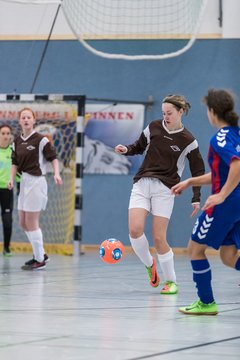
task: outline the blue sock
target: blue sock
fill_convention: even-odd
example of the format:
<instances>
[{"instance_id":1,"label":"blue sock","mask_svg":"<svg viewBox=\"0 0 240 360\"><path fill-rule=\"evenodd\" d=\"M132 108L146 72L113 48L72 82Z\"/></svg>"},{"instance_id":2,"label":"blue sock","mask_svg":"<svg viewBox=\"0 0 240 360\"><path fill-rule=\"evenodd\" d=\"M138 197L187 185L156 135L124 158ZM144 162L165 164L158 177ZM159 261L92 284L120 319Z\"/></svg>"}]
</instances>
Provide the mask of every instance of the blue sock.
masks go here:
<instances>
[{"instance_id":1,"label":"blue sock","mask_svg":"<svg viewBox=\"0 0 240 360\"><path fill-rule=\"evenodd\" d=\"M240 257L239 257L235 265L235 269L239 271L240 271Z\"/></svg>"},{"instance_id":2,"label":"blue sock","mask_svg":"<svg viewBox=\"0 0 240 360\"><path fill-rule=\"evenodd\" d=\"M193 280L196 284L197 292L200 299L203 303L208 304L213 302L214 300L211 283L212 276L211 275L211 270L210 265L207 259L202 259L204 260L192 260L191 263L193 271Z\"/></svg>"}]
</instances>

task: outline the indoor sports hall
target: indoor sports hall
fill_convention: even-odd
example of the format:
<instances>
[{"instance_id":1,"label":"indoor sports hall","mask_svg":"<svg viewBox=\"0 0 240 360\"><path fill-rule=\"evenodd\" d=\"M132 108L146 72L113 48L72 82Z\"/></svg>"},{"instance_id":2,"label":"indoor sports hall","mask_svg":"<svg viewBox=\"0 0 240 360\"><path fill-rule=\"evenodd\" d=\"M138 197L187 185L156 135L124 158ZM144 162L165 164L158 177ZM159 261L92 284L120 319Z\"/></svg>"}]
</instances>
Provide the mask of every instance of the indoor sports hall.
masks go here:
<instances>
[{"instance_id":1,"label":"indoor sports hall","mask_svg":"<svg viewBox=\"0 0 240 360\"><path fill-rule=\"evenodd\" d=\"M7 0L0 0L0 133L2 124L9 124L12 130L12 142L20 133L18 115L22 108L32 108L36 116L36 131L48 138L56 150L63 186L55 187L52 169L47 168L48 198L47 209L41 213L40 221L45 250L49 258L44 269L27 271L22 270L22 266L33 257L32 248L24 231L20 228L17 208L18 192L15 185L10 255L4 252L3 215L0 220L0 359L32 359L87 360L194 359L198 360L239 359L240 345L240 281L239 272L222 264L217 250L209 248L207 254L212 273L212 286L218 309L218 315L184 315L178 309L192 303L197 297L190 259L187 254L187 244L199 213L191 219L191 188L176 198L167 233L168 242L173 251L178 290L176 294L160 294L165 277L157 264L160 281L159 287L151 287L146 269L133 251L129 240L128 219L129 198L133 184L133 178L141 165L144 155L122 156L113 151L117 144L132 144L152 121L162 118L162 99L171 94L183 94L191 105L188 116L183 118L184 126L196 136L205 167L209 171L208 159L209 142L215 131L208 121L207 110L202 100L209 88L224 89L236 95L236 112L240 115L239 82L240 29L238 17L240 6L239 0ZM105 263L101 245L107 238L121 241L123 248L115 263ZM152 256L157 257L152 240L151 215L147 219L145 232L150 244ZM210 186L201 188L201 206L212 191ZM181 179L190 177L187 163ZM0 157L0 185L3 164Z\"/></svg>"}]
</instances>

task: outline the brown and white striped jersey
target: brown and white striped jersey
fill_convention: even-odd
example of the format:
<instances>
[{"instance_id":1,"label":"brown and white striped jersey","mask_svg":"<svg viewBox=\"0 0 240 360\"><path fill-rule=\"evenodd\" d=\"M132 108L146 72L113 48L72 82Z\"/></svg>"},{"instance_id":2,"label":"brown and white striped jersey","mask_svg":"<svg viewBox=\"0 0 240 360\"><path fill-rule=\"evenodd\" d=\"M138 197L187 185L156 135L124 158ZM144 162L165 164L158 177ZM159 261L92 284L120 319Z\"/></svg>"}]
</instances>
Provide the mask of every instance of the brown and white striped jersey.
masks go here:
<instances>
[{"instance_id":1,"label":"brown and white striped jersey","mask_svg":"<svg viewBox=\"0 0 240 360\"><path fill-rule=\"evenodd\" d=\"M163 184L170 188L179 182L185 166L186 159L188 159L191 173L193 177L204 174L205 170L203 159L200 153L197 141L191 133L184 127L178 130L172 131L168 130L163 120L154 120L145 128L136 142L130 145L126 146L128 150L125 155L133 155L146 153L143 162L133 180L136 182L143 177L150 177L157 178L162 181ZM194 187L192 202L200 202L200 187Z\"/></svg>"},{"instance_id":2,"label":"brown and white striped jersey","mask_svg":"<svg viewBox=\"0 0 240 360\"><path fill-rule=\"evenodd\" d=\"M55 150L49 141L47 137L35 131L25 138L21 135L16 138L13 144L12 160L12 164L17 166L19 173L25 172L31 175L36 176L46 175L46 162L56 159L56 154Z\"/></svg>"}]
</instances>

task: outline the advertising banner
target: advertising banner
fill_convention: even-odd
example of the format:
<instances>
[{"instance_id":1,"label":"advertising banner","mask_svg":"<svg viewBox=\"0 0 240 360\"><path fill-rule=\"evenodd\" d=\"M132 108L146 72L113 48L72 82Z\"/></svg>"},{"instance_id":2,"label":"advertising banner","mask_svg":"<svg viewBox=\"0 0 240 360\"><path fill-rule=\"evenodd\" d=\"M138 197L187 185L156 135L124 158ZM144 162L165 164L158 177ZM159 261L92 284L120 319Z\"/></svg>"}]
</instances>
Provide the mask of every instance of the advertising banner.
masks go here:
<instances>
[{"instance_id":1,"label":"advertising banner","mask_svg":"<svg viewBox=\"0 0 240 360\"><path fill-rule=\"evenodd\" d=\"M127 145L134 143L138 138L143 130L144 120L144 105L132 104L110 104L86 104L86 117L85 136L84 159L84 172L90 174L134 174L142 161L142 156L127 156L115 153L114 149L116 145L120 144Z\"/></svg>"}]
</instances>

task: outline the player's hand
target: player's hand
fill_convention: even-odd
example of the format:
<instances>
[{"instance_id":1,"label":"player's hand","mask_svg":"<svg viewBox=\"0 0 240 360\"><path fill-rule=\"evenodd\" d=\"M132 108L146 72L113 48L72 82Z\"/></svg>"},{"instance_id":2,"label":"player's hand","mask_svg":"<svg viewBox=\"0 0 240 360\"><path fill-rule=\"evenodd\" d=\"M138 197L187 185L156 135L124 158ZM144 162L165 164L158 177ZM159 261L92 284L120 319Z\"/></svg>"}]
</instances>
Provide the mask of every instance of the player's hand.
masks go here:
<instances>
[{"instance_id":1,"label":"player's hand","mask_svg":"<svg viewBox=\"0 0 240 360\"><path fill-rule=\"evenodd\" d=\"M123 145L120 144L115 147L115 152L120 154L124 154L127 153L127 147Z\"/></svg>"},{"instance_id":2,"label":"player's hand","mask_svg":"<svg viewBox=\"0 0 240 360\"><path fill-rule=\"evenodd\" d=\"M186 189L190 186L189 184L189 180L187 180L189 179L185 180L181 182L180 182L172 187L171 190L172 194L177 195L175 196L181 195L182 191Z\"/></svg>"},{"instance_id":3,"label":"player's hand","mask_svg":"<svg viewBox=\"0 0 240 360\"><path fill-rule=\"evenodd\" d=\"M61 186L63 183L62 178L58 175L54 175L54 178L56 185Z\"/></svg>"},{"instance_id":4,"label":"player's hand","mask_svg":"<svg viewBox=\"0 0 240 360\"><path fill-rule=\"evenodd\" d=\"M11 180L9 180L8 185L8 189L11 190L12 190L14 186L14 182Z\"/></svg>"},{"instance_id":5,"label":"player's hand","mask_svg":"<svg viewBox=\"0 0 240 360\"><path fill-rule=\"evenodd\" d=\"M200 203L192 203L193 210L191 214L191 217L194 217L196 215L200 208Z\"/></svg>"},{"instance_id":6,"label":"player's hand","mask_svg":"<svg viewBox=\"0 0 240 360\"><path fill-rule=\"evenodd\" d=\"M207 199L203 207L202 206L202 210L206 210L222 203L222 201L223 203L225 199L219 192L218 194L210 195Z\"/></svg>"}]
</instances>

